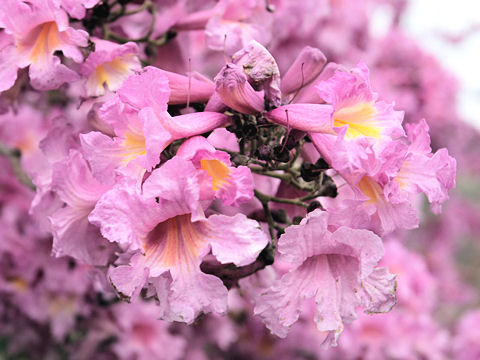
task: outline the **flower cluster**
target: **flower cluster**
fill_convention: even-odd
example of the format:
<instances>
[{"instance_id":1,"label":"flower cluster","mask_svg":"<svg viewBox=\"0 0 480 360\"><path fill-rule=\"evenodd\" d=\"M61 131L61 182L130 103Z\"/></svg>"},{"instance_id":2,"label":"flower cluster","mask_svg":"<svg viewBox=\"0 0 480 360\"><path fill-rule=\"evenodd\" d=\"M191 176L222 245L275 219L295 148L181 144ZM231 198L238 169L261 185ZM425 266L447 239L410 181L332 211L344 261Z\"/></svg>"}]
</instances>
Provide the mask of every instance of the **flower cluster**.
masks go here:
<instances>
[{"instance_id":1,"label":"flower cluster","mask_svg":"<svg viewBox=\"0 0 480 360\"><path fill-rule=\"evenodd\" d=\"M33 328L50 329L53 340L81 358L96 358L98 354L127 359L204 359L203 342L214 343L219 357L254 352L266 357L291 359L296 345L317 356L359 356L363 349L359 338L367 336L368 358L405 356L415 351L429 357L420 346L395 349L394 332L410 331L417 316L433 311L428 299L438 288L424 262L396 240L404 229L418 228L423 193L434 214L439 214L455 183L456 161L445 148L432 150L427 120L404 124L405 113L372 89L368 65L361 61L351 68L341 65L343 45L325 42L325 54L320 48L297 45L309 41L319 22L325 22L325 33L349 34L367 22L360 16L355 24L341 18L346 5L296 1L219 1L214 4L191 1L136 1L5 0L0 3L0 138L2 167L13 168L0 176L0 294L6 294L0 308L9 326L0 329L0 337L10 338L17 328L32 331L11 342L9 351L16 352L26 344L35 344L36 351L47 356L52 349L43 347ZM416 340L434 338L442 350L442 333L429 316L423 318ZM400 309L386 322L360 313L388 313L398 301ZM339 343L337 350L311 349L313 343L334 346ZM462 355L462 343L474 341L461 336L455 343ZM474 317L475 313L461 323L460 334ZM387 350L374 347L383 335ZM242 349L241 331L252 348ZM309 13L312 24L295 21ZM343 329L350 349L341 346Z\"/></svg>"}]
</instances>

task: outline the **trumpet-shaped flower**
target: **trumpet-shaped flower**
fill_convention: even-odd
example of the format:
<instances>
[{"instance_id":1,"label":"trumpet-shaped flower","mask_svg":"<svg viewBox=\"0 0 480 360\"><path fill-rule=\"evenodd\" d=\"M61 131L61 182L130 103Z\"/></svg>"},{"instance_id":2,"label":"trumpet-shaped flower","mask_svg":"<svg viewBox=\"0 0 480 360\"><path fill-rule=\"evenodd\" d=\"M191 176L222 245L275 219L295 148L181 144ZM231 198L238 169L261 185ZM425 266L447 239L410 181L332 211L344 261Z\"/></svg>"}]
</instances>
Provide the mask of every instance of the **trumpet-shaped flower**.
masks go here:
<instances>
[{"instance_id":1,"label":"trumpet-shaped flower","mask_svg":"<svg viewBox=\"0 0 480 360\"><path fill-rule=\"evenodd\" d=\"M134 72L141 69L140 61L137 57L138 49L137 45L131 42L121 45L100 39L95 38L91 40L95 43L95 51L89 55L85 62L82 64L80 72L86 79L85 87L87 96L100 96L105 94L105 86L111 91L117 91L125 80Z\"/></svg>"},{"instance_id":2,"label":"trumpet-shaped flower","mask_svg":"<svg viewBox=\"0 0 480 360\"><path fill-rule=\"evenodd\" d=\"M369 71L365 64L360 63L349 72L338 71L328 80L320 82L316 87L317 91L323 100L334 107L334 127L339 127L348 126L345 135L346 140L356 139L365 137L379 139L383 137L398 137L404 135L404 131L401 125L403 118L403 112L394 111L393 106L377 100L378 95L371 90L369 78Z\"/></svg>"},{"instance_id":3,"label":"trumpet-shaped flower","mask_svg":"<svg viewBox=\"0 0 480 360\"><path fill-rule=\"evenodd\" d=\"M455 177L456 161L448 153L446 149L439 149L434 155L431 151L427 125L424 121L418 124L407 125L407 131L410 144L399 141L393 141L381 153L361 161L358 167L353 166L352 171L341 171L340 174L351 187L341 190L341 197L332 201L329 210L341 218L354 211L358 212L357 218L369 218L362 225L382 235L391 232L397 228L403 228L410 229L418 226L417 212L413 204L416 195L422 192L427 196L433 212L440 212L441 204L448 199L448 190L455 186Z\"/></svg>"},{"instance_id":4,"label":"trumpet-shaped flower","mask_svg":"<svg viewBox=\"0 0 480 360\"><path fill-rule=\"evenodd\" d=\"M110 183L114 181L115 172L141 181L145 172L150 170L160 162L160 153L174 140L201 134L209 131L226 123L228 118L225 114L211 112L193 113L172 117L167 112L167 104L170 94L167 78L162 71L153 67L148 67L141 74L130 76L123 84L116 95L102 106L99 112L100 117L113 128L115 134L113 138L99 132L92 132L81 135L82 144L87 159L91 165L93 173L100 181Z\"/></svg>"},{"instance_id":5,"label":"trumpet-shaped flower","mask_svg":"<svg viewBox=\"0 0 480 360\"><path fill-rule=\"evenodd\" d=\"M176 156L154 171L143 185L143 193L139 194L138 189L125 183L118 185L103 196L90 216L90 221L100 226L103 235L112 242L116 242L133 253L129 263L112 269L109 274L110 280L118 292L128 298L137 293L148 280L155 288L163 310L161 316L166 319L191 323L200 312L224 312L226 308L227 290L219 278L204 273L199 269L202 258L210 252L222 263L233 263L240 266L252 263L266 245L268 240L256 221L248 219L241 214L231 217L220 215L215 215L205 218L199 202L199 187L196 177L196 170L192 163Z\"/></svg>"},{"instance_id":6,"label":"trumpet-shaped flower","mask_svg":"<svg viewBox=\"0 0 480 360\"><path fill-rule=\"evenodd\" d=\"M0 79L0 91L9 89L14 83L17 77L17 69L30 66L29 73L32 86L41 90L55 89L65 82L70 82L78 79L78 74L61 64L59 58L53 54L57 51L62 51L63 55L79 63L83 61L83 57L79 47L87 46L88 34L84 31L69 27L67 14L60 8L58 3L51 0L33 0L29 1L5 0L0 3L0 28L4 28L6 33L11 36L11 41L0 50Z\"/></svg>"},{"instance_id":7,"label":"trumpet-shaped flower","mask_svg":"<svg viewBox=\"0 0 480 360\"><path fill-rule=\"evenodd\" d=\"M334 345L345 323L352 322L356 317L356 307L364 306L367 312L387 312L395 303L395 277L388 273L387 269L376 267L383 254L381 239L372 232L365 230L356 230L342 226L332 231L328 213L317 209L309 214L299 225L288 227L278 242L279 259L291 265L291 270L275 282L272 286L256 299L255 313L261 316L269 329L275 334L285 338L290 326L298 320L303 300L315 298L316 310L315 320L318 330L330 332L327 341Z\"/></svg>"}]
</instances>

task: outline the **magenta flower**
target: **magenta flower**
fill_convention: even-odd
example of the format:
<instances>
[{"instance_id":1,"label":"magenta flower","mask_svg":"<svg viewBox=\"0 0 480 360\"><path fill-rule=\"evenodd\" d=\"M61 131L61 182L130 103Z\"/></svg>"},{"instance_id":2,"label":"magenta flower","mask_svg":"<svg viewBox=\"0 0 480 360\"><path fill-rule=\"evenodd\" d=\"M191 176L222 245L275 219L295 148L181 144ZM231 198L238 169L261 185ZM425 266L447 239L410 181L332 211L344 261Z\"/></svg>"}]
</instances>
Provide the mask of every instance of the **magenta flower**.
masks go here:
<instances>
[{"instance_id":1,"label":"magenta flower","mask_svg":"<svg viewBox=\"0 0 480 360\"><path fill-rule=\"evenodd\" d=\"M316 315L315 320L318 330L331 332L326 341L334 345L343 328L343 324L351 322L356 319L356 307L364 306L367 312L388 312L395 303L395 276L388 273L387 269L375 267L383 254L381 239L372 232L365 230L356 230L342 226L334 231L329 230L329 214L320 210L315 210L307 215L300 225L288 227L278 242L278 259L291 265L291 270L274 283L271 287L256 298L255 313L260 315L270 330L278 336L285 337L290 326L297 321L303 302L307 299L315 298Z\"/></svg>"},{"instance_id":2,"label":"magenta flower","mask_svg":"<svg viewBox=\"0 0 480 360\"><path fill-rule=\"evenodd\" d=\"M204 273L199 269L202 258L210 252L222 263L233 263L240 266L252 263L269 241L255 220L247 219L242 213L232 217L218 215L204 216L199 200L199 187L196 177L197 169L189 162L179 157L174 157L152 173L143 186L143 193L139 194L137 189L127 183L119 184L102 197L88 219L92 222L100 226L103 236L134 253L129 262L112 269L109 274L110 281L119 293L129 298L139 291L148 281L156 290L162 310L160 316L166 319L191 323L200 312L225 312L227 290L219 278Z\"/></svg>"}]
</instances>

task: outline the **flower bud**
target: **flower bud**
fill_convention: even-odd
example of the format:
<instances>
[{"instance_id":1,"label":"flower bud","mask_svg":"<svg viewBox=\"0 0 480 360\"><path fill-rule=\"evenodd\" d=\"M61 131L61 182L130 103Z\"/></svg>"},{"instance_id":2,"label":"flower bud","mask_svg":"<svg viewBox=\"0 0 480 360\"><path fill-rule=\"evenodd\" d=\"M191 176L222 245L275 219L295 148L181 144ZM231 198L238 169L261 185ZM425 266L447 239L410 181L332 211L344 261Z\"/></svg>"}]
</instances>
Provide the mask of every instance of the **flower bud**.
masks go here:
<instances>
[{"instance_id":1,"label":"flower bud","mask_svg":"<svg viewBox=\"0 0 480 360\"><path fill-rule=\"evenodd\" d=\"M232 109L245 114L256 114L264 109L264 103L263 94L254 90L252 86L248 83L246 75L241 68L234 64L229 63L223 68L215 78L216 90L223 102Z\"/></svg>"},{"instance_id":2,"label":"flower bud","mask_svg":"<svg viewBox=\"0 0 480 360\"><path fill-rule=\"evenodd\" d=\"M292 93L311 82L319 75L327 61L325 55L318 49L307 46L303 49L294 62L290 67L283 78L281 84L281 89L283 95Z\"/></svg>"}]
</instances>

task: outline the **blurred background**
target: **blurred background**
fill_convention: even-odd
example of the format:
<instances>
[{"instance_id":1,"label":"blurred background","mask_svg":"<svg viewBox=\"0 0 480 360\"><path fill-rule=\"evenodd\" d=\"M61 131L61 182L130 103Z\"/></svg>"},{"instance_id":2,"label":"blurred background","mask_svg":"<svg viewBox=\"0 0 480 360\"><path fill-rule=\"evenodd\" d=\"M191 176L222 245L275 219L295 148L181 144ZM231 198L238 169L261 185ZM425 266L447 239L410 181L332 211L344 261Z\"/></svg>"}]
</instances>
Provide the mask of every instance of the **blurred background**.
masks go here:
<instances>
[{"instance_id":1,"label":"blurred background","mask_svg":"<svg viewBox=\"0 0 480 360\"><path fill-rule=\"evenodd\" d=\"M298 321L284 341L272 336L253 312L251 304L240 289L231 289L229 316L203 315L190 327L155 320L158 309L150 302L127 303L119 301L105 279L105 269L96 269L68 257L52 258L47 202L50 192L36 194L17 181L6 159L0 156L0 338L0 359L188 359L192 360L215 359L235 360L248 359L366 359L447 359L480 360L480 28L480 2L475 0L270 0L275 12L265 12L264 0L249 0L244 4L258 4L263 12L258 18L248 15L241 25L261 25L259 39L274 56L283 74L304 46L314 46L322 50L330 61L351 67L362 61L369 66L373 88L381 98L396 103L396 108L405 111L405 123L415 123L425 118L429 125L433 151L444 148L457 160L457 185L439 216L432 215L424 198L418 200L422 213L420 228L412 231L399 231L385 238L386 255L381 263L398 275L398 304L390 313L372 316L359 311L357 321L345 326L338 347L326 350L320 344L325 335L318 332L310 318ZM0 143L22 150L22 164L28 173L51 166L47 159L50 148L41 145L44 138L57 136L55 125L62 121L76 128L89 126L90 107L79 105L75 85L40 94L26 85L0 97ZM153 65L183 74L192 69L213 78L236 45L220 41L220 46L203 28L192 31L178 31L167 44L157 49L141 47L144 61L155 52ZM206 0L151 0L158 8L159 25L165 33L183 14L172 10L179 4L189 13L212 8L218 2ZM133 38L141 37L147 14L136 14L128 24L121 19L112 25L115 30ZM141 5L142 1L125 1L133 9ZM3 111L4 102L20 111ZM88 9L84 18L91 21L93 9ZM75 23L79 27L89 23L85 20ZM231 4L240 6L243 2L231 0Z\"/></svg>"}]
</instances>

